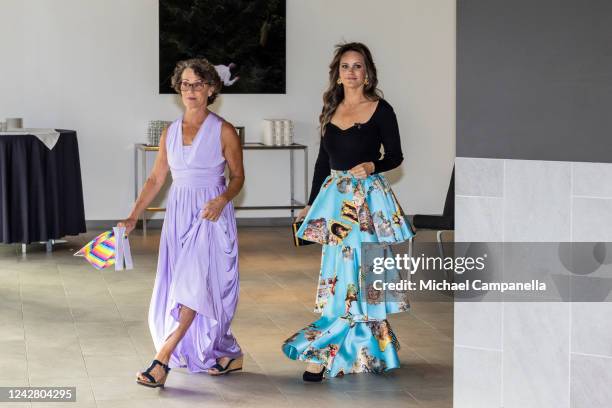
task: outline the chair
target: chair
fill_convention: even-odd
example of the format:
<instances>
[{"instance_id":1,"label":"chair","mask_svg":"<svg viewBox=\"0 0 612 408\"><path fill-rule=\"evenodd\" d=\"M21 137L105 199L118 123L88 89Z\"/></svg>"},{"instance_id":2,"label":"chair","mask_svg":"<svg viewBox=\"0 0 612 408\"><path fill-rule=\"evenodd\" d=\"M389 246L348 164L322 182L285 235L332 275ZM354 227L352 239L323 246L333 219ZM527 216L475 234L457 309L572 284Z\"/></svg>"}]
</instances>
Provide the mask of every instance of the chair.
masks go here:
<instances>
[{"instance_id":1,"label":"chair","mask_svg":"<svg viewBox=\"0 0 612 408\"><path fill-rule=\"evenodd\" d=\"M442 243L442 235L444 231L454 231L454 166L453 168L442 215L414 215L413 220L413 224L415 228L420 229L437 230L436 237L438 245L438 249L442 258L444 258L444 249Z\"/></svg>"}]
</instances>

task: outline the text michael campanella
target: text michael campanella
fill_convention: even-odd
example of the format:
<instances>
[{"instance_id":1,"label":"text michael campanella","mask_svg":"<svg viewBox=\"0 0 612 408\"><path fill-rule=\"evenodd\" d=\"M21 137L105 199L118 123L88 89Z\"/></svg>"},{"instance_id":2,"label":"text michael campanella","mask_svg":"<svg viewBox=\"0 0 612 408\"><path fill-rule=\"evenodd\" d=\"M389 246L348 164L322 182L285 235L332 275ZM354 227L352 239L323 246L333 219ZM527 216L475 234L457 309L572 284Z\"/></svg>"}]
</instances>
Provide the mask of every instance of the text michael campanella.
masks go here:
<instances>
[{"instance_id":1,"label":"text michael campanella","mask_svg":"<svg viewBox=\"0 0 612 408\"><path fill-rule=\"evenodd\" d=\"M376 290L401 291L414 290L449 291L497 291L501 292L510 291L546 291L546 284L536 279L522 282L486 282L481 279L465 280L458 282L432 279L415 282L408 279L402 279L398 281L387 282L382 279L375 279L372 283L372 287ZM375 275L380 275L389 270L408 270L412 276L419 270L426 271L438 270L451 271L460 275L466 272L475 271L484 271L487 254L477 257L445 257L420 255L415 257L404 254L397 254L393 257L374 257L371 270Z\"/></svg>"}]
</instances>

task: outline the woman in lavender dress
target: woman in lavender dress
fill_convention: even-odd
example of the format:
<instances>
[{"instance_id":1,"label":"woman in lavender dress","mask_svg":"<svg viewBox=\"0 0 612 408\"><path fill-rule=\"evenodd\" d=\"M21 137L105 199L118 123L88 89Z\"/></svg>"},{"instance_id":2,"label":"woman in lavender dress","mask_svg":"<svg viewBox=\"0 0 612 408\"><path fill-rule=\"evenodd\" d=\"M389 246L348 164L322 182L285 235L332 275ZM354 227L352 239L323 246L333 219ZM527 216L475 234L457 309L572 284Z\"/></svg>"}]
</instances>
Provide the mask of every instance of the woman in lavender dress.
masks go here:
<instances>
[{"instance_id":1,"label":"woman in lavender dress","mask_svg":"<svg viewBox=\"0 0 612 408\"><path fill-rule=\"evenodd\" d=\"M207 108L214 101L221 87L221 81L213 66L205 59L193 59L177 63L172 80L173 87L180 95L185 108L183 116L172 123L161 136L159 153L154 166L128 218L117 225L125 225L128 232L134 228L139 215L159 192L170 168L173 181L169 192L164 223L161 234L157 273L149 313L149 325L157 353L150 367L137 375L137 383L151 387L162 387L171 367L186 367L192 372L206 371L214 376L242 369L242 351L230 329L238 298L238 249L235 216L231 201L240 191L245 181L240 140L233 126ZM229 183L226 187L224 174L226 163L230 173Z\"/></svg>"}]
</instances>

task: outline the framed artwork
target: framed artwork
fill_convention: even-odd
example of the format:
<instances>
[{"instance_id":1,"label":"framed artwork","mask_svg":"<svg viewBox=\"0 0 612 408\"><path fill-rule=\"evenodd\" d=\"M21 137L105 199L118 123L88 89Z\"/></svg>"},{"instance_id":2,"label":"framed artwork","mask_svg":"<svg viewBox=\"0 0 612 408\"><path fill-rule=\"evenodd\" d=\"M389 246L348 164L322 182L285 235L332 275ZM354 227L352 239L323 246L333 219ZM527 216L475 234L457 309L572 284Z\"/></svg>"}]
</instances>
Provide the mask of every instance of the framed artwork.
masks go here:
<instances>
[{"instance_id":1,"label":"framed artwork","mask_svg":"<svg viewBox=\"0 0 612 408\"><path fill-rule=\"evenodd\" d=\"M253 93L258 94L284 94L286 90L286 0L159 0L159 62L160 76L159 92L163 94L174 93L169 83L175 66L178 61L190 58L205 58L214 65L221 77L223 84L222 93L231 94Z\"/></svg>"}]
</instances>

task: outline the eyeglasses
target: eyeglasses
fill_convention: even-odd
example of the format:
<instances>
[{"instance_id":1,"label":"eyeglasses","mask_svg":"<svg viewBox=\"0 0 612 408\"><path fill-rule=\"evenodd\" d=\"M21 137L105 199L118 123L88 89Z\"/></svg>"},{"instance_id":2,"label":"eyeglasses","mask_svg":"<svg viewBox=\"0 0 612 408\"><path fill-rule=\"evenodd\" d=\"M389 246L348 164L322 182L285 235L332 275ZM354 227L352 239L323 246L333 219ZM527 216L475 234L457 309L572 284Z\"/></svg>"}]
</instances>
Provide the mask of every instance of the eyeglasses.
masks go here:
<instances>
[{"instance_id":1,"label":"eyeglasses","mask_svg":"<svg viewBox=\"0 0 612 408\"><path fill-rule=\"evenodd\" d=\"M187 90L191 89L194 91L200 91L203 89L204 85L211 85L211 82L199 81L192 83L187 82L189 81L182 81L180 84L180 90L183 91L189 91Z\"/></svg>"}]
</instances>

